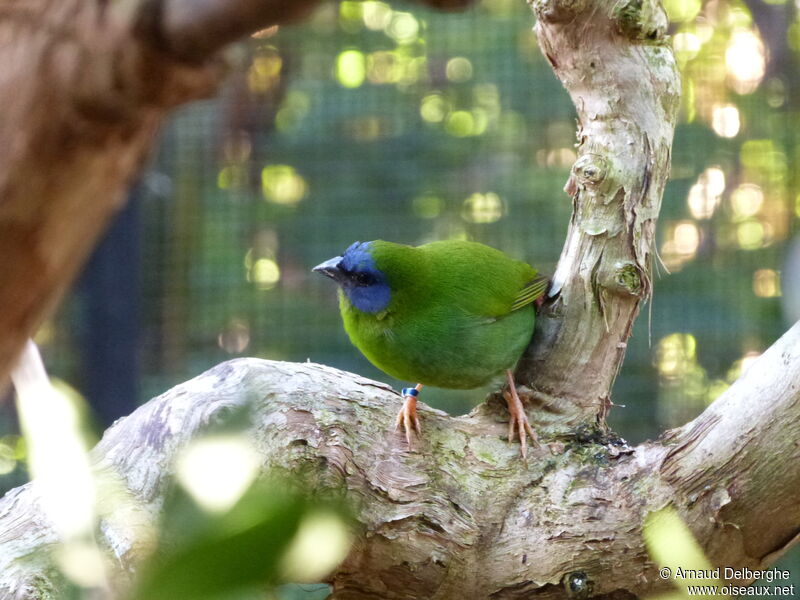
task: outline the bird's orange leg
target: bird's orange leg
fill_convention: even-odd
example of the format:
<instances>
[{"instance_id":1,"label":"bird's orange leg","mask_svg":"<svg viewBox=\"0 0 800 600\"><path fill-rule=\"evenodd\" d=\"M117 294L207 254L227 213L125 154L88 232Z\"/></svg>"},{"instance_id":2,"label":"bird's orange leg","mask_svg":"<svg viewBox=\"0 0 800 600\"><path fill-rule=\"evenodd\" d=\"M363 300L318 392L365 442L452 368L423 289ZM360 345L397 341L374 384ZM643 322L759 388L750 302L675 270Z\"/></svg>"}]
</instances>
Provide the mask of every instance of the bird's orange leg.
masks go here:
<instances>
[{"instance_id":1,"label":"bird's orange leg","mask_svg":"<svg viewBox=\"0 0 800 600\"><path fill-rule=\"evenodd\" d=\"M417 413L417 395L424 385L419 383L413 388L404 388L403 391L404 404L397 416L395 426L395 432L402 426L405 432L407 442L410 447L412 436L412 431L416 431L419 435L421 432L420 422Z\"/></svg>"},{"instance_id":2,"label":"bird's orange leg","mask_svg":"<svg viewBox=\"0 0 800 600\"><path fill-rule=\"evenodd\" d=\"M518 395L511 370L506 371L507 376L508 388L503 390L503 395L507 403L510 416L508 434L509 443L514 440L515 430L518 435L520 440L522 457L527 459L527 437L529 434L535 447L540 447L537 435L530 425L522 403Z\"/></svg>"}]
</instances>

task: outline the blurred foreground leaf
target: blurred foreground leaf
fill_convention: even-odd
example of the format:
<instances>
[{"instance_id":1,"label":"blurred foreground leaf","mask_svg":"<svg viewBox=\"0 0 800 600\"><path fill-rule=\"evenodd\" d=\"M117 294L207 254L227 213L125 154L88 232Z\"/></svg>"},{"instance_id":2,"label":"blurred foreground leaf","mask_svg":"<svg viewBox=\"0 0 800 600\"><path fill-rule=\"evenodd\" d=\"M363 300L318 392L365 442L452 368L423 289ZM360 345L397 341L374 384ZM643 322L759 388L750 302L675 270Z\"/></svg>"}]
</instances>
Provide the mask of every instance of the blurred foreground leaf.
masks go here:
<instances>
[{"instance_id":1,"label":"blurred foreground leaf","mask_svg":"<svg viewBox=\"0 0 800 600\"><path fill-rule=\"evenodd\" d=\"M142 570L133 600L193 600L261 597L278 583L283 583L287 568L287 551L296 547L297 533L321 517L328 522L339 522L339 531L347 531L345 511L332 503L285 491L288 486L272 482L259 481L251 487L229 511L218 513L203 510L182 488L177 488L166 507L159 546ZM314 556L304 555L299 560L335 566L344 558L349 547L349 534L343 547L339 534L336 557L331 557L322 544Z\"/></svg>"},{"instance_id":2,"label":"blurred foreground leaf","mask_svg":"<svg viewBox=\"0 0 800 600\"><path fill-rule=\"evenodd\" d=\"M659 570L659 577L672 582L679 590L663 595L658 596L652 600L678 600L693 597L704 598L708 596L697 593L689 593L688 588L694 586L716 586L718 591L723 584L716 576L714 568L689 528L674 508L668 506L658 511L649 513L645 519L644 532L645 541L649 554ZM727 597L720 593L719 597Z\"/></svg>"}]
</instances>

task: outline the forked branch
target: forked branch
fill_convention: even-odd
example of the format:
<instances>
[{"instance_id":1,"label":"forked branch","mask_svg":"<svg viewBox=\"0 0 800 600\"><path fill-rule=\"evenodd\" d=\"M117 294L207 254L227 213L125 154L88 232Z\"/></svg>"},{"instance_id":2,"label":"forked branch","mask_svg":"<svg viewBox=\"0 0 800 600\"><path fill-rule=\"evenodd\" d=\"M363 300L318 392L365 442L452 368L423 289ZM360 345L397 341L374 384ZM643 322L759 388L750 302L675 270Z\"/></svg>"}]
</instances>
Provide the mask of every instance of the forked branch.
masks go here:
<instances>
[{"instance_id":1,"label":"forked branch","mask_svg":"<svg viewBox=\"0 0 800 600\"><path fill-rule=\"evenodd\" d=\"M563 583L579 579L597 595L612 594L618 598L644 597L668 588L645 550L641 528L648 514L672 504L686 521L716 566L764 568L791 545L800 531L800 446L800 323L776 343L727 392L694 421L657 442L631 448L613 445L553 443L533 452L527 465L519 460L518 449L504 441L504 409L499 401L482 405L469 415L455 418L421 406L424 435L412 452L391 425L402 398L381 384L319 365L244 359L228 362L154 399L108 430L92 455L99 470L119 474L134 500L135 521L105 518L101 541L119 562L122 573L130 573L148 552L177 452L237 406L251 405L252 424L249 434L262 455L265 472L295 473L311 494L346 493L356 504L359 537L349 557L331 577L335 599L461 598L568 598ZM8 494L0 503L0 597L51 598L24 593L26 589L46 589L51 574L42 558L58 540L36 502L36 491L30 484Z\"/></svg>"}]
</instances>

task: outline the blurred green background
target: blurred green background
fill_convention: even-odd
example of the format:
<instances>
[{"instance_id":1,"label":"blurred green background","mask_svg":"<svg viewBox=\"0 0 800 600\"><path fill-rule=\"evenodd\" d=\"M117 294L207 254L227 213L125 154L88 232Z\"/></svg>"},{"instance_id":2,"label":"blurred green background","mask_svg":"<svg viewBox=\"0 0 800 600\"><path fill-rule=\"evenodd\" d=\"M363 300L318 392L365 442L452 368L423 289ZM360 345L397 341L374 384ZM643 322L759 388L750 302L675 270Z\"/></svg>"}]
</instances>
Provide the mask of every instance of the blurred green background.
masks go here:
<instances>
[{"instance_id":1,"label":"blurred green background","mask_svg":"<svg viewBox=\"0 0 800 600\"><path fill-rule=\"evenodd\" d=\"M562 189L575 156L575 111L537 48L531 12L521 0L481 0L465 13L443 14L412 4L349 0L323 3L306 24L264 30L230 54L236 66L219 96L183 109L164 130L159 149L132 196L131 204L91 262L73 295L37 335L52 373L90 400L101 424L130 411L133 405L236 355L324 363L389 382L352 347L341 327L334 287L309 269L358 240L384 239L413 244L460 237L488 243L551 274L558 259L572 205ZM800 243L796 239L800 209L800 183L797 176L800 147L800 25L795 4L781 0L667 0L674 45L683 77L684 96L657 238L658 251L666 267L656 279L654 301L638 320L615 391L611 424L629 441L638 442L695 417L800 315ZM0 444L0 487L7 489L26 480L14 415L6 412ZM457 415L483 400L484 392L426 389L422 401Z\"/></svg>"}]
</instances>

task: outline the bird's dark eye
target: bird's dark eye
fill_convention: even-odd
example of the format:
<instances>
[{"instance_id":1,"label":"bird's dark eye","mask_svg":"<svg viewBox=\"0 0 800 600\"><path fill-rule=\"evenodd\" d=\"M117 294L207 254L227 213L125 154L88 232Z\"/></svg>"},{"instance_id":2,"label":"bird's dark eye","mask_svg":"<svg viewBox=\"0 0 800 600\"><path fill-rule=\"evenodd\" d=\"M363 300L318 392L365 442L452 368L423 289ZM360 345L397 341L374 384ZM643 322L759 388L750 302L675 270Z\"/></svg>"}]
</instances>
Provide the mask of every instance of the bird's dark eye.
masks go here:
<instances>
[{"instance_id":1,"label":"bird's dark eye","mask_svg":"<svg viewBox=\"0 0 800 600\"><path fill-rule=\"evenodd\" d=\"M374 283L375 281L374 277L370 274L365 272L355 272L351 274L351 279L356 285L361 286L368 286Z\"/></svg>"}]
</instances>

